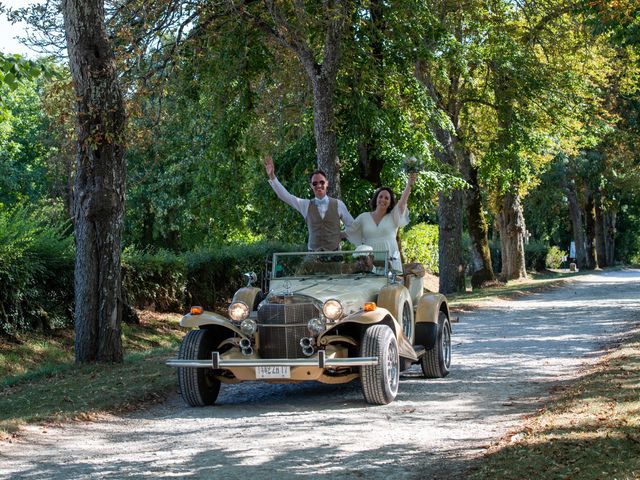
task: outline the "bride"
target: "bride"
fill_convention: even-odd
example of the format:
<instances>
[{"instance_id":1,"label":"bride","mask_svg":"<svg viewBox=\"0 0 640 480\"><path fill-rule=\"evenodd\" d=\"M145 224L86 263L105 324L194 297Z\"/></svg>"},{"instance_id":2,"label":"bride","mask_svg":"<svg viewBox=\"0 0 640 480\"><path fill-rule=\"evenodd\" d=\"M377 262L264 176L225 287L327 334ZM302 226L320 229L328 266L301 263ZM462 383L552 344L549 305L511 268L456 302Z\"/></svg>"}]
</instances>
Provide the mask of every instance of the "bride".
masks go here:
<instances>
[{"instance_id":1,"label":"bride","mask_svg":"<svg viewBox=\"0 0 640 480\"><path fill-rule=\"evenodd\" d=\"M410 173L407 184L398 202L396 204L394 192L388 187L381 187L376 190L370 201L371 211L361 213L346 230L347 236L350 242L357 246L363 244L372 246L374 251L386 251L391 259L391 269L402 272L399 249L396 239L397 232L400 227L408 224L409 218L407 203L412 187L416 180L417 173Z\"/></svg>"}]
</instances>

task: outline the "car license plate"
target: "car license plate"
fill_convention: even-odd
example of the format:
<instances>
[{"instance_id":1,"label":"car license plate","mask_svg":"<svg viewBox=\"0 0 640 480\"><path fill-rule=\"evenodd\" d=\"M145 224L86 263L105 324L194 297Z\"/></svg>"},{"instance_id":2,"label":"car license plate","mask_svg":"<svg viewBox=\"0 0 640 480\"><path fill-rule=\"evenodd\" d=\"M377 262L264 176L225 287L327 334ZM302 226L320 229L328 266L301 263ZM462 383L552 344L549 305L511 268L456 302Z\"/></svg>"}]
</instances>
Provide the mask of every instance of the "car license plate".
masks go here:
<instances>
[{"instance_id":1,"label":"car license plate","mask_svg":"<svg viewBox=\"0 0 640 480\"><path fill-rule=\"evenodd\" d=\"M287 378L290 378L290 366L256 366L256 378L259 379Z\"/></svg>"}]
</instances>

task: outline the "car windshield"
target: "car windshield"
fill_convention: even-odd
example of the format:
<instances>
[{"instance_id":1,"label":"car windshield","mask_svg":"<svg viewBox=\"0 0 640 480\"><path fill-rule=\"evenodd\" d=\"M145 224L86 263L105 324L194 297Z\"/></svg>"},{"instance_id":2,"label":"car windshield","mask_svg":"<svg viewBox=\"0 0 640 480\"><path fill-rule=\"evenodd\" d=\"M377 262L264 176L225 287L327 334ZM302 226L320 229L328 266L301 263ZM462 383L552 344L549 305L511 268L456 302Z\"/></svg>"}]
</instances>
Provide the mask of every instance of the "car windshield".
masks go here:
<instances>
[{"instance_id":1,"label":"car windshield","mask_svg":"<svg viewBox=\"0 0 640 480\"><path fill-rule=\"evenodd\" d=\"M355 275L386 276L388 269L388 252L384 251L336 251L334 252L275 253L273 259L272 278L300 277L329 275L333 276L340 275Z\"/></svg>"}]
</instances>

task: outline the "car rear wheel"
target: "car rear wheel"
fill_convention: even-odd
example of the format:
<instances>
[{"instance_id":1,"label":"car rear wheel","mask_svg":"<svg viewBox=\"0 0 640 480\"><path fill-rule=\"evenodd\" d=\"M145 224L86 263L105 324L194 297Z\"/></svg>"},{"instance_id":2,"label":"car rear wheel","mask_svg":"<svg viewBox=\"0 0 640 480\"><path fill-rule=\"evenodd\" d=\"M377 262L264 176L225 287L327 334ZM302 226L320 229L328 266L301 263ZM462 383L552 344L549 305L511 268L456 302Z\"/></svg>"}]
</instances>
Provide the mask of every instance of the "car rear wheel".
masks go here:
<instances>
[{"instance_id":1,"label":"car rear wheel","mask_svg":"<svg viewBox=\"0 0 640 480\"><path fill-rule=\"evenodd\" d=\"M448 317L444 312L440 312L438 320L438 330L435 344L432 349L427 350L421 358L421 365L423 373L426 378L441 378L445 377L449 374L451 361L451 325Z\"/></svg>"},{"instance_id":2,"label":"car rear wheel","mask_svg":"<svg viewBox=\"0 0 640 480\"><path fill-rule=\"evenodd\" d=\"M384 405L393 401L398 393L400 364L397 342L392 330L387 325L373 325L365 330L362 340L361 355L365 357L378 356L378 365L361 366L361 381L363 394L366 401L371 404Z\"/></svg>"},{"instance_id":3,"label":"car rear wheel","mask_svg":"<svg viewBox=\"0 0 640 480\"><path fill-rule=\"evenodd\" d=\"M213 375L213 371L208 368L197 368L181 367L177 369L178 381L182 398L189 406L204 406L214 404L218 396L220 388L220 381ZM187 360L204 359L211 358L212 344L212 335L210 331L203 329L190 331L184 338L179 349L178 358Z\"/></svg>"}]
</instances>

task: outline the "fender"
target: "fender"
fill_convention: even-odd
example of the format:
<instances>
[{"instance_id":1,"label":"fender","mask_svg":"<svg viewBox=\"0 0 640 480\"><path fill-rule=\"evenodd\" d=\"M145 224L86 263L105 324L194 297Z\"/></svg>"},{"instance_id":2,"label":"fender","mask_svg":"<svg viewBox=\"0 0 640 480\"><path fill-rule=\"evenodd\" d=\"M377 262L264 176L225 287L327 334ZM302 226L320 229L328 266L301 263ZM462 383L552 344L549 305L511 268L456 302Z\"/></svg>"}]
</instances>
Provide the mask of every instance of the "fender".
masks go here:
<instances>
[{"instance_id":1,"label":"fender","mask_svg":"<svg viewBox=\"0 0 640 480\"><path fill-rule=\"evenodd\" d=\"M346 325L351 324L365 325L384 324L389 326L397 338L401 331L401 327L391 316L389 311L385 308L377 307L376 310L367 312L361 311L356 312L344 318L338 323L329 327L322 335L323 336L329 334L336 329L343 329Z\"/></svg>"},{"instance_id":2,"label":"fender","mask_svg":"<svg viewBox=\"0 0 640 480\"><path fill-rule=\"evenodd\" d=\"M416 313L416 328L415 343L419 345L423 345L427 350L433 348L437 339L438 329L438 318L441 311L449 318L449 310L444 295L437 293L428 293L421 296L418 302Z\"/></svg>"},{"instance_id":3,"label":"fender","mask_svg":"<svg viewBox=\"0 0 640 480\"><path fill-rule=\"evenodd\" d=\"M387 310L390 312L399 324L401 323L402 308L405 302L408 302L412 313L413 313L413 303L409 291L402 284L392 284L386 286L381 289L378 295L377 302L378 306Z\"/></svg>"},{"instance_id":4,"label":"fender","mask_svg":"<svg viewBox=\"0 0 640 480\"><path fill-rule=\"evenodd\" d=\"M205 311L203 313L198 315L188 314L182 317L179 326L191 328L199 328L210 325L223 327L229 330L231 334L235 333L243 337L247 337L239 328L232 324L230 320L223 316L213 312Z\"/></svg>"},{"instance_id":5,"label":"fender","mask_svg":"<svg viewBox=\"0 0 640 480\"><path fill-rule=\"evenodd\" d=\"M410 325L410 335L406 339L410 345L414 343L415 336L414 315L413 302L410 291L403 284L390 284L382 288L378 295L378 304L382 307L388 309L394 317L402 329L403 327L403 321L402 314L405 303L409 305Z\"/></svg>"},{"instance_id":6,"label":"fender","mask_svg":"<svg viewBox=\"0 0 640 480\"><path fill-rule=\"evenodd\" d=\"M243 302L253 311L257 308L256 300L262 292L260 288L254 287L243 287L238 290L234 295L231 303L238 302Z\"/></svg>"},{"instance_id":7,"label":"fender","mask_svg":"<svg viewBox=\"0 0 640 480\"><path fill-rule=\"evenodd\" d=\"M389 326L394 334L398 343L399 355L414 360L418 360L413 347L402 331L402 327L390 313L387 309L378 306L376 310L367 312L361 311L355 313L345 318L337 324L332 326L319 337L318 341L322 344L322 340L325 336L328 337L332 336L332 332L337 329L343 330L355 327L354 331L351 336L361 336L363 331L366 326L378 324L383 324Z\"/></svg>"}]
</instances>

